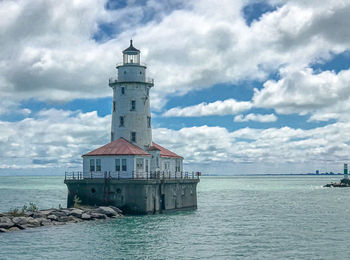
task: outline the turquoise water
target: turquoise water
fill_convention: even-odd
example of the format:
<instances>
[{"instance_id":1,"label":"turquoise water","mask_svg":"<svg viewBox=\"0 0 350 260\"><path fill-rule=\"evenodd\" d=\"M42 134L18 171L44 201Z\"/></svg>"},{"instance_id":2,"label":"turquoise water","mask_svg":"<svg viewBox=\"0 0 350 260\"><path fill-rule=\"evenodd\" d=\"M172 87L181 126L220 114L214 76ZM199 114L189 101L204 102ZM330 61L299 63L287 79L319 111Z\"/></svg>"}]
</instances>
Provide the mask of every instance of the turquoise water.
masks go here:
<instances>
[{"instance_id":1,"label":"turquoise water","mask_svg":"<svg viewBox=\"0 0 350 260\"><path fill-rule=\"evenodd\" d=\"M321 176L265 177L203 177L198 187L198 210L178 212L170 214L143 216L132 216L114 220L89 222L0 234L0 259L349 259L348 242L350 238L349 218L350 214L350 189L322 188L323 184L339 180L340 177ZM0 177L0 211L6 211L14 207L20 207L24 204L34 202L42 208L56 207L60 204L65 205L66 195L66 188L61 177Z\"/></svg>"}]
</instances>

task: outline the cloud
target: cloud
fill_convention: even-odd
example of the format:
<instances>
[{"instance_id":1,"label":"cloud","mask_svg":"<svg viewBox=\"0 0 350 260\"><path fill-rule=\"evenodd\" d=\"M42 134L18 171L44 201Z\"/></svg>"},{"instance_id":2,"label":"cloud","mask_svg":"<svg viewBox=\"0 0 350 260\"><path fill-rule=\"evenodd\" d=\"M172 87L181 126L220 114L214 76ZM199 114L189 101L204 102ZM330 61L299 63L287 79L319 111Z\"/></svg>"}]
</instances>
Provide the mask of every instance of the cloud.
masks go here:
<instances>
[{"instance_id":1,"label":"cloud","mask_svg":"<svg viewBox=\"0 0 350 260\"><path fill-rule=\"evenodd\" d=\"M273 108L277 113L284 114L288 114L297 113L303 115L308 114L312 114L310 120L315 120L326 121L332 118L339 118L341 113L347 113L350 106L350 91L349 87L350 81L350 70L344 70L337 73L330 71L325 71L315 74L311 68L306 68L301 70L286 68L281 70L281 79L277 81L271 80L265 82L263 89L254 91L253 103L255 107L268 108Z\"/></svg>"},{"instance_id":2,"label":"cloud","mask_svg":"<svg viewBox=\"0 0 350 260\"><path fill-rule=\"evenodd\" d=\"M273 114L268 114L264 115L260 114L255 114L251 113L244 116L245 115L239 115L235 116L234 121L237 122L246 122L250 121L265 122L273 122L277 121L277 117Z\"/></svg>"},{"instance_id":3,"label":"cloud","mask_svg":"<svg viewBox=\"0 0 350 260\"><path fill-rule=\"evenodd\" d=\"M0 23L0 68L2 72L0 79L0 90L3 96L10 97L15 101L32 98L45 101L64 102L77 98L92 98L110 96L111 92L106 80L115 73L114 64L121 60L121 50L126 47L130 37L134 38L136 47L142 48L142 60L149 64L149 75L155 78L156 87L152 91L152 106L156 109L161 109L171 95L182 95L191 91L210 87L214 84L225 82L237 83L243 80L266 80L269 75L284 66L292 64L297 67L304 67L311 63L326 59L349 48L350 40L346 32L350 25L349 17L350 3L342 1L322 2L309 4L304 1L287 1L274 11L265 14L258 20L247 26L241 11L246 1L225 1L213 6L212 1L206 0L192 2L178 1L176 3L148 1L141 7L131 2L116 10L106 9L106 1L68 1L39 0L35 1L1 1L0 12L4 18ZM114 31L100 42L95 41L94 36L100 32L102 24L108 24Z\"/></svg>"},{"instance_id":4,"label":"cloud","mask_svg":"<svg viewBox=\"0 0 350 260\"><path fill-rule=\"evenodd\" d=\"M43 110L35 114L35 118L26 118L17 122L12 122L0 121L0 152L1 156L0 161L1 168L16 168L55 167L63 167L67 168L72 167L81 168L81 163L80 156L90 150L108 142L109 138L108 130L110 123L110 115L103 117L99 117L96 112L83 113L78 111L68 111L53 109Z\"/></svg>"},{"instance_id":5,"label":"cloud","mask_svg":"<svg viewBox=\"0 0 350 260\"><path fill-rule=\"evenodd\" d=\"M160 128L153 129L153 137L154 141L183 156L188 170L195 165L201 168L211 165L227 165L232 173L239 173L235 169L244 169L243 165L255 165L254 167L268 166L271 172L281 172L281 165L286 164L288 172L295 172L300 164L308 166L304 171L313 167L335 167L350 159L348 153L350 141L350 122L338 122L322 127L309 130L295 129L289 127L261 129L246 128L230 131L222 127L200 126L183 128L179 130ZM109 142L110 116L99 117L96 112L83 113L79 111L68 111L51 109L41 111L35 114L35 118L27 118L17 122L8 122L0 121L0 161L1 169L38 169L59 168L63 171L72 168L81 170L82 164L81 155Z\"/></svg>"},{"instance_id":6,"label":"cloud","mask_svg":"<svg viewBox=\"0 0 350 260\"><path fill-rule=\"evenodd\" d=\"M251 109L252 105L250 102L239 102L233 99L228 99L223 101L216 101L212 103L206 103L204 102L197 105L190 106L182 108L178 107L173 108L163 113L163 116L168 117L174 116L177 117L186 117L201 116L224 115L230 115L234 114Z\"/></svg>"}]
</instances>

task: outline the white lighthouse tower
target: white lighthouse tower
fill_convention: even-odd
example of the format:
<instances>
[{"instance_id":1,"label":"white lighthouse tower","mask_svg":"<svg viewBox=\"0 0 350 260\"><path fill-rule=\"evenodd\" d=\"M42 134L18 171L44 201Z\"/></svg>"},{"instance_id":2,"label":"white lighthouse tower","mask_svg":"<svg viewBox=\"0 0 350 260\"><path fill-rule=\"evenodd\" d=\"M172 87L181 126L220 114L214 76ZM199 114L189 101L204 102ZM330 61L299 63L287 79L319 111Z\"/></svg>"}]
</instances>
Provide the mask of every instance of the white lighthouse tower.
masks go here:
<instances>
[{"instance_id":1,"label":"white lighthouse tower","mask_svg":"<svg viewBox=\"0 0 350 260\"><path fill-rule=\"evenodd\" d=\"M117 70L117 78L111 78L108 85L113 88L112 126L111 127L111 141L117 140L121 137L143 149L147 151L152 144L152 135L151 122L150 105L149 92L153 84L153 79L146 79L146 66L140 63L140 51L133 46L132 39L128 48L123 51L123 63L116 66Z\"/></svg>"}]
</instances>

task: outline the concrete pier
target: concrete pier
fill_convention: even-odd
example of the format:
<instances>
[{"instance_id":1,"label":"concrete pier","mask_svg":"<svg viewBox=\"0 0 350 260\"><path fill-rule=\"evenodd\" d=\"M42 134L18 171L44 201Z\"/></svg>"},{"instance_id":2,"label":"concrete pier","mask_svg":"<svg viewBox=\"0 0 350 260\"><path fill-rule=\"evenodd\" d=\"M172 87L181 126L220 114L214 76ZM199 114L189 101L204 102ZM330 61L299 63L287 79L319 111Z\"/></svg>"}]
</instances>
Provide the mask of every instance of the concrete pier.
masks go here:
<instances>
[{"instance_id":1,"label":"concrete pier","mask_svg":"<svg viewBox=\"0 0 350 260\"><path fill-rule=\"evenodd\" d=\"M160 213L173 210L188 209L197 209L197 193L196 188L200 178L161 179L127 179L93 178L91 179L66 179L65 182L68 188L68 192L67 207L71 207L74 203L74 197L77 196L81 200L81 204L93 206L112 205L121 209L126 213L131 214L147 214Z\"/></svg>"}]
</instances>

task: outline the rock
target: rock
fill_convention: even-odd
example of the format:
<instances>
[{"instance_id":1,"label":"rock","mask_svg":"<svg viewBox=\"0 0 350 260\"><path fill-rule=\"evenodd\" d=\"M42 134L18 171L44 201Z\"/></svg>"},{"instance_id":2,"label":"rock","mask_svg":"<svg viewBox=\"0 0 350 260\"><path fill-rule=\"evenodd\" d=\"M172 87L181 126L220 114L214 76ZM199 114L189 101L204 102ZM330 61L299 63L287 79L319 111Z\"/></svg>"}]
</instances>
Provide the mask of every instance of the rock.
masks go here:
<instances>
[{"instance_id":1,"label":"rock","mask_svg":"<svg viewBox=\"0 0 350 260\"><path fill-rule=\"evenodd\" d=\"M6 217L0 217L0 228L4 228L8 229L14 226L15 225L11 220L10 218Z\"/></svg>"},{"instance_id":2,"label":"rock","mask_svg":"<svg viewBox=\"0 0 350 260\"><path fill-rule=\"evenodd\" d=\"M21 230L17 227L12 227L7 230L9 231L11 232L12 231L17 231Z\"/></svg>"},{"instance_id":3,"label":"rock","mask_svg":"<svg viewBox=\"0 0 350 260\"><path fill-rule=\"evenodd\" d=\"M32 216L30 217L37 218L42 218L47 216L43 213L39 211L37 212L33 212Z\"/></svg>"},{"instance_id":4,"label":"rock","mask_svg":"<svg viewBox=\"0 0 350 260\"><path fill-rule=\"evenodd\" d=\"M49 214L52 215L54 215L58 217L60 217L67 216L65 212L59 211L53 211Z\"/></svg>"},{"instance_id":5,"label":"rock","mask_svg":"<svg viewBox=\"0 0 350 260\"><path fill-rule=\"evenodd\" d=\"M90 220L91 219L91 215L87 214L88 213L83 213L81 217L81 219L86 220Z\"/></svg>"},{"instance_id":6,"label":"rock","mask_svg":"<svg viewBox=\"0 0 350 260\"><path fill-rule=\"evenodd\" d=\"M71 211L68 209L61 209L60 211L64 213L65 213L66 217L67 216L71 215Z\"/></svg>"},{"instance_id":7,"label":"rock","mask_svg":"<svg viewBox=\"0 0 350 260\"><path fill-rule=\"evenodd\" d=\"M80 209L76 209L76 208L71 211L70 212L71 215L75 217L81 218L83 213L84 213L84 211Z\"/></svg>"},{"instance_id":8,"label":"rock","mask_svg":"<svg viewBox=\"0 0 350 260\"><path fill-rule=\"evenodd\" d=\"M41 222L37 219L29 219L26 225L23 226L32 227L37 227L41 226Z\"/></svg>"},{"instance_id":9,"label":"rock","mask_svg":"<svg viewBox=\"0 0 350 260\"><path fill-rule=\"evenodd\" d=\"M51 215L51 212L53 212L53 210L44 210L40 211L42 214L46 216Z\"/></svg>"},{"instance_id":10,"label":"rock","mask_svg":"<svg viewBox=\"0 0 350 260\"><path fill-rule=\"evenodd\" d=\"M49 219L43 218L40 222L41 226L47 226L52 225L52 223Z\"/></svg>"},{"instance_id":11,"label":"rock","mask_svg":"<svg viewBox=\"0 0 350 260\"><path fill-rule=\"evenodd\" d=\"M34 213L34 212L29 211L24 213L26 215L24 216L31 217L32 217Z\"/></svg>"},{"instance_id":12,"label":"rock","mask_svg":"<svg viewBox=\"0 0 350 260\"><path fill-rule=\"evenodd\" d=\"M55 215L49 215L48 214L47 219L57 221L58 219L59 218Z\"/></svg>"},{"instance_id":13,"label":"rock","mask_svg":"<svg viewBox=\"0 0 350 260\"><path fill-rule=\"evenodd\" d=\"M96 219L106 219L107 217L105 214L93 212L91 214L91 218Z\"/></svg>"},{"instance_id":14,"label":"rock","mask_svg":"<svg viewBox=\"0 0 350 260\"><path fill-rule=\"evenodd\" d=\"M78 223L76 222L81 222L82 220L81 219L76 217L72 215L67 217L67 222Z\"/></svg>"},{"instance_id":15,"label":"rock","mask_svg":"<svg viewBox=\"0 0 350 260\"><path fill-rule=\"evenodd\" d=\"M8 232L8 230L4 228L0 228L0 233Z\"/></svg>"},{"instance_id":16,"label":"rock","mask_svg":"<svg viewBox=\"0 0 350 260\"><path fill-rule=\"evenodd\" d=\"M118 213L110 207L106 207L102 206L98 208L94 211L98 213L104 214L109 217L111 217L117 215L118 215Z\"/></svg>"},{"instance_id":17,"label":"rock","mask_svg":"<svg viewBox=\"0 0 350 260\"><path fill-rule=\"evenodd\" d=\"M58 221L61 222L68 222L70 218L69 219L70 215L69 217L65 215L66 216L62 216L58 217Z\"/></svg>"},{"instance_id":18,"label":"rock","mask_svg":"<svg viewBox=\"0 0 350 260\"><path fill-rule=\"evenodd\" d=\"M17 225L23 225L27 224L29 219L33 219L30 217L14 217L12 220L13 223Z\"/></svg>"},{"instance_id":19,"label":"rock","mask_svg":"<svg viewBox=\"0 0 350 260\"><path fill-rule=\"evenodd\" d=\"M115 211L120 214L124 213L123 212L122 210L118 208L113 206L108 206L111 208Z\"/></svg>"}]
</instances>

